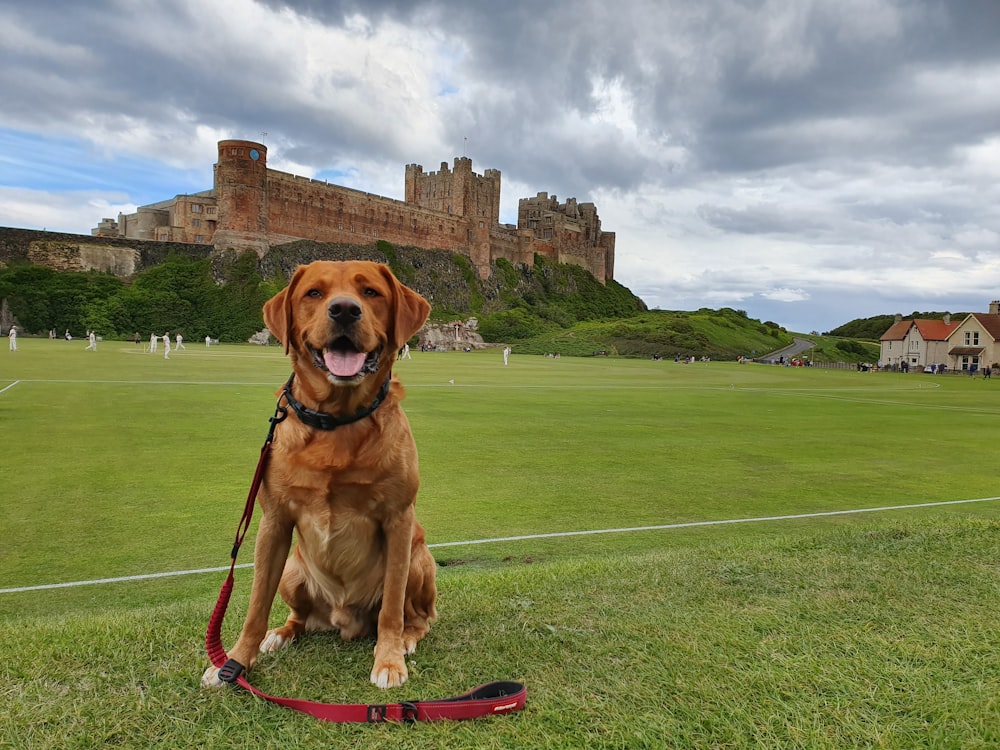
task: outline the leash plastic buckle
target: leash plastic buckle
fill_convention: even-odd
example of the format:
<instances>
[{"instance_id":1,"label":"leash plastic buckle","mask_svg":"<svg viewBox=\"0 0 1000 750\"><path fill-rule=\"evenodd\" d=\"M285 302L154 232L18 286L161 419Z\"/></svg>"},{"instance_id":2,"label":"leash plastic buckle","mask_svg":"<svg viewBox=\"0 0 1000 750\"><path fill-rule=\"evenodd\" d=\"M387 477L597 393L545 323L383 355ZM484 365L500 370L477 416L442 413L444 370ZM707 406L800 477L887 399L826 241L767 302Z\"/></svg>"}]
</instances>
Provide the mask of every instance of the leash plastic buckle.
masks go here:
<instances>
[{"instance_id":1,"label":"leash plastic buckle","mask_svg":"<svg viewBox=\"0 0 1000 750\"><path fill-rule=\"evenodd\" d=\"M245 670L245 666L230 657L219 669L218 678L224 682L232 684L236 682Z\"/></svg>"}]
</instances>

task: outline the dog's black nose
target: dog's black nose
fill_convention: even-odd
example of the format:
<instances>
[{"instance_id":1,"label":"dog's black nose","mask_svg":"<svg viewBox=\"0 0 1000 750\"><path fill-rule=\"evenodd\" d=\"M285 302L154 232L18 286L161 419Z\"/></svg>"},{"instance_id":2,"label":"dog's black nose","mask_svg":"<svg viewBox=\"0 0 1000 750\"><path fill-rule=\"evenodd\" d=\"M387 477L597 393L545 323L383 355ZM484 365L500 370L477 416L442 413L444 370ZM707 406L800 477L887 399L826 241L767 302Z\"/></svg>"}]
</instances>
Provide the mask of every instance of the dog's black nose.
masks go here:
<instances>
[{"instance_id":1,"label":"dog's black nose","mask_svg":"<svg viewBox=\"0 0 1000 750\"><path fill-rule=\"evenodd\" d=\"M332 300L328 309L328 314L331 319L340 325L345 326L356 323L362 317L362 310L360 305L355 299L343 297Z\"/></svg>"}]
</instances>

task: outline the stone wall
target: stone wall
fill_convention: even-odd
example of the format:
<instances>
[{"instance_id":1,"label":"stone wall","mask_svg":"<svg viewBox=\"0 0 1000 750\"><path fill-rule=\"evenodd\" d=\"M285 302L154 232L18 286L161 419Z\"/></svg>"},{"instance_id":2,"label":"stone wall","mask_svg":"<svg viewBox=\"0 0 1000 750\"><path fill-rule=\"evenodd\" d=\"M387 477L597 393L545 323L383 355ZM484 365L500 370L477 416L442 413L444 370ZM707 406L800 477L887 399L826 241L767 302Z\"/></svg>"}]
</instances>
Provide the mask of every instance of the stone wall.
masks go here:
<instances>
[{"instance_id":1,"label":"stone wall","mask_svg":"<svg viewBox=\"0 0 1000 750\"><path fill-rule=\"evenodd\" d=\"M208 257L213 251L212 246L183 243L146 242L127 239L0 227L0 264L7 265L14 262L25 262L62 271L94 271L110 273L121 278L127 278L163 262L170 253L177 253L196 258Z\"/></svg>"}]
</instances>

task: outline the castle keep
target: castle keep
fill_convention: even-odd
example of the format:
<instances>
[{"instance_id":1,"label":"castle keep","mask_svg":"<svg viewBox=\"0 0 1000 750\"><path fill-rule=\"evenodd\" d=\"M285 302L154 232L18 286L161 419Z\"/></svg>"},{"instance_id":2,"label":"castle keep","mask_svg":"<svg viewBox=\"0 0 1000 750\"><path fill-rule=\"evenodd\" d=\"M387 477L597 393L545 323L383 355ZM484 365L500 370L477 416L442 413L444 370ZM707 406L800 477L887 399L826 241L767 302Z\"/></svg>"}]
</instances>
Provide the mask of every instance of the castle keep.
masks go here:
<instances>
[{"instance_id":1,"label":"castle keep","mask_svg":"<svg viewBox=\"0 0 1000 750\"><path fill-rule=\"evenodd\" d=\"M211 244L218 248L252 249L262 256L270 246L303 239L327 242L366 244L384 240L393 244L454 252L468 256L482 279L489 275L491 262L499 258L531 267L536 253L560 263L580 264L602 282L613 278L615 234L602 231L595 205L570 199L563 204L545 192L519 200L517 227L499 222L501 173L491 168L480 175L473 172L471 158L455 158L452 169L444 161L437 172L424 172L422 166L413 163L405 167L405 199L400 201L267 168L267 149L263 144L242 140L219 141L213 189L139 207L136 213L103 220L91 234L160 241Z\"/></svg>"}]
</instances>

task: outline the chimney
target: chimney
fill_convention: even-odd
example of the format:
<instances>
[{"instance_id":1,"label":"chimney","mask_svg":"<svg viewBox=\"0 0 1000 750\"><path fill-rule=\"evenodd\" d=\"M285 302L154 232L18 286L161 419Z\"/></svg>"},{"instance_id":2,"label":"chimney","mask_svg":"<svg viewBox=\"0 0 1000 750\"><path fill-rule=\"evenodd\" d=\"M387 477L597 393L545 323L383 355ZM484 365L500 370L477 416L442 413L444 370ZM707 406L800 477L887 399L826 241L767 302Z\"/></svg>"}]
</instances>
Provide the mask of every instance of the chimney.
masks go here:
<instances>
[{"instance_id":1,"label":"chimney","mask_svg":"<svg viewBox=\"0 0 1000 750\"><path fill-rule=\"evenodd\" d=\"M946 313L943 317L943 321L945 325L950 325L951 321L951 317L950 313Z\"/></svg>"},{"instance_id":2,"label":"chimney","mask_svg":"<svg viewBox=\"0 0 1000 750\"><path fill-rule=\"evenodd\" d=\"M902 315L898 313L895 316L895 323L900 323L902 320Z\"/></svg>"},{"instance_id":3,"label":"chimney","mask_svg":"<svg viewBox=\"0 0 1000 750\"><path fill-rule=\"evenodd\" d=\"M989 314L994 315L1000 314L1000 300L995 300L990 303L989 308Z\"/></svg>"}]
</instances>

